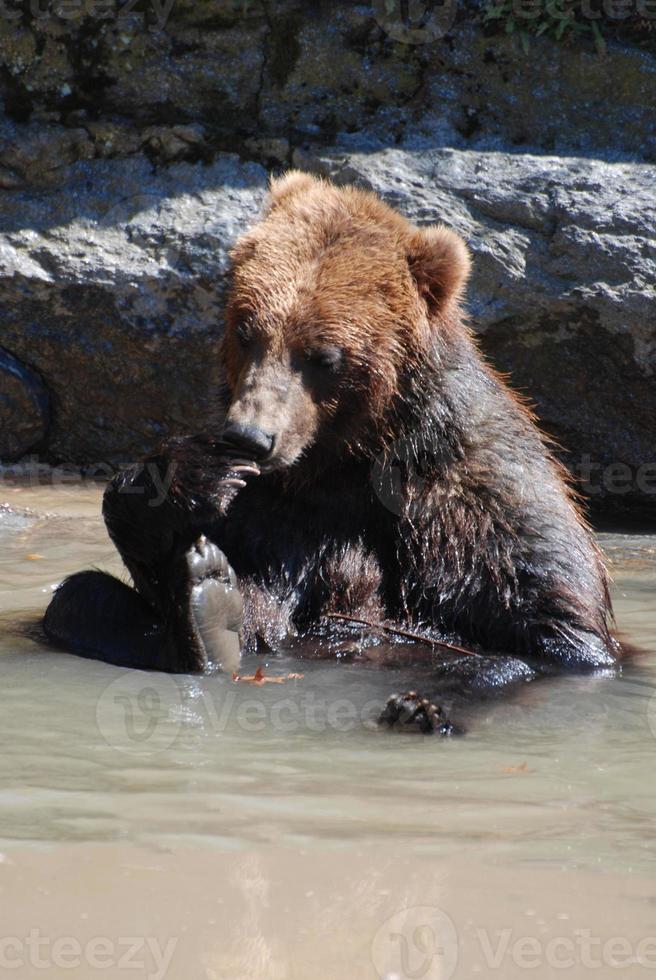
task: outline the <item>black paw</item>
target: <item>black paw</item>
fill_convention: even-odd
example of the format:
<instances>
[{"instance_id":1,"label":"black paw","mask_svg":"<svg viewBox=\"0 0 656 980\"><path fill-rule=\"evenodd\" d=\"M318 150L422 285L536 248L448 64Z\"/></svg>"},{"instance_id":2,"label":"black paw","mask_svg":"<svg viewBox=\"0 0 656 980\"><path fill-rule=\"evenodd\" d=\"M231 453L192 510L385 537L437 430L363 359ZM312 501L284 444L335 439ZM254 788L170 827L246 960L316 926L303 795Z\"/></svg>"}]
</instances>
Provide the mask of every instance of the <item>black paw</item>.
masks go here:
<instances>
[{"instance_id":1,"label":"black paw","mask_svg":"<svg viewBox=\"0 0 656 980\"><path fill-rule=\"evenodd\" d=\"M172 439L166 445L164 458L172 474L171 497L187 513L202 517L215 511L225 514L236 495L245 486L248 477L261 474L258 465L251 459L245 458L231 446L205 437L187 437L180 439Z\"/></svg>"},{"instance_id":2,"label":"black paw","mask_svg":"<svg viewBox=\"0 0 656 980\"><path fill-rule=\"evenodd\" d=\"M235 574L220 548L202 535L181 558L174 577L175 606L178 622L174 626L178 649L185 645L196 670L203 670L214 663L227 671L235 671L239 665L241 641L240 633L243 620L243 603Z\"/></svg>"},{"instance_id":3,"label":"black paw","mask_svg":"<svg viewBox=\"0 0 656 980\"><path fill-rule=\"evenodd\" d=\"M462 733L448 719L441 708L428 700L419 696L414 690L403 694L394 694L388 700L378 720L379 725L405 732L418 732L424 734L436 734L442 736L448 736Z\"/></svg>"}]
</instances>

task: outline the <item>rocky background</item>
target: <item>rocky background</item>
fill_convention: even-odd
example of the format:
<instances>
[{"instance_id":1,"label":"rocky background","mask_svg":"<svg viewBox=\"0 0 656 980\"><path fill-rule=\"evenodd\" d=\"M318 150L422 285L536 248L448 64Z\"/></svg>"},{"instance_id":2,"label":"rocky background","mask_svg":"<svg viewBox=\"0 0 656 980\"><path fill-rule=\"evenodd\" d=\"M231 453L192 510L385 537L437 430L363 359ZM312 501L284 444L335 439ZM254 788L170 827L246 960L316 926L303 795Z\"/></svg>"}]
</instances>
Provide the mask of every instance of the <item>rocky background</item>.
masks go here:
<instances>
[{"instance_id":1,"label":"rocky background","mask_svg":"<svg viewBox=\"0 0 656 980\"><path fill-rule=\"evenodd\" d=\"M631 513L647 520L656 513L656 49L656 22L643 21L646 44L611 39L605 54L585 39L560 43L545 37L520 42L514 35L492 33L474 3L303 3L292 0L71 0L6 2L0 8L0 459L6 462L35 457L53 464L120 464L147 452L166 432L198 429L211 411L217 383L216 344L221 332L228 247L259 210L269 171L292 165L376 189L417 223L445 220L465 236L475 257L469 308L484 351L532 401L592 504L610 514Z\"/></svg>"}]
</instances>

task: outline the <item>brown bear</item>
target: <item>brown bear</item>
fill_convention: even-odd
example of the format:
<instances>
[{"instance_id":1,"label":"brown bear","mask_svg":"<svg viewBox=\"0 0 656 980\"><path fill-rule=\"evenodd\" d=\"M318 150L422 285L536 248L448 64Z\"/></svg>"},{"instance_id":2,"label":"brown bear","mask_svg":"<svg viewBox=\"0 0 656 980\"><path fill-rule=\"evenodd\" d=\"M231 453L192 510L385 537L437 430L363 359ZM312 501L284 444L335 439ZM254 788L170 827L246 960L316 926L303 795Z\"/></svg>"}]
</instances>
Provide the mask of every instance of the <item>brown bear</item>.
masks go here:
<instances>
[{"instance_id":1,"label":"brown bear","mask_svg":"<svg viewBox=\"0 0 656 980\"><path fill-rule=\"evenodd\" d=\"M266 214L233 248L233 277L221 354L226 382L223 401L204 434L170 440L159 453L116 478L105 493L106 525L134 580L135 590L100 572L82 572L63 582L45 616L49 637L78 652L115 663L179 672L204 671L212 660L231 660L241 622L240 592L245 601L244 642L276 644L336 613L407 625L471 648L479 655L447 659L437 670L442 679L458 676L472 686L493 686L562 669L596 670L613 668L621 651L609 634L610 602L604 563L558 465L529 411L479 353L461 304L470 264L464 241L444 226L415 227L371 193L294 172L272 182Z\"/></svg>"}]
</instances>

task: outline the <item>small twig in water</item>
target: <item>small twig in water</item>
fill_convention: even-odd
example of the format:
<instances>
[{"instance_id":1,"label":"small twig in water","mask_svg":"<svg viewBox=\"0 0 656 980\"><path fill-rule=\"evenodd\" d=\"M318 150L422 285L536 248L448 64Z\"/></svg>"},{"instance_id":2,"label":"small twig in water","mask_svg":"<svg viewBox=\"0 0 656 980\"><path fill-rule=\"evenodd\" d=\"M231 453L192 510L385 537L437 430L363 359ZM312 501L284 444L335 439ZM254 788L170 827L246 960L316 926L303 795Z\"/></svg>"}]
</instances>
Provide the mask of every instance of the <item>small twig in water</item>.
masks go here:
<instances>
[{"instance_id":1,"label":"small twig in water","mask_svg":"<svg viewBox=\"0 0 656 980\"><path fill-rule=\"evenodd\" d=\"M444 641L438 640L413 632L379 623L375 623L366 619L350 616L345 614L334 613L330 614L325 614L328 619L336 619L351 622L363 625L375 630L377 629L415 641L433 646L438 646L463 654L474 656L480 656L473 650L466 648Z\"/></svg>"}]
</instances>

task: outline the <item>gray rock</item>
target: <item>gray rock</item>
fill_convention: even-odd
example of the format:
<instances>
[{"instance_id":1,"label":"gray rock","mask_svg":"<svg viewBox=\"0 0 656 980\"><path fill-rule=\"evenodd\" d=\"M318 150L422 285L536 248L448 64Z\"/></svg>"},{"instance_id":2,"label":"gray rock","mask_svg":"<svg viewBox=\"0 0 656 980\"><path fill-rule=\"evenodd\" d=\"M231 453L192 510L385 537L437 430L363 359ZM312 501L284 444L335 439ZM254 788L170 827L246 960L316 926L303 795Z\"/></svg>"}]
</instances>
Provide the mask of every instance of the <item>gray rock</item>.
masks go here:
<instances>
[{"instance_id":1,"label":"gray rock","mask_svg":"<svg viewBox=\"0 0 656 980\"><path fill-rule=\"evenodd\" d=\"M550 152L568 155L597 156L603 159L656 160L656 59L653 54L634 46L611 43L605 56L599 56L591 44L558 44L546 37L531 39L528 53L523 52L517 36L501 35L488 36L471 17L468 23L457 25L451 35L434 48L434 55L423 76L425 83L425 110L414 118L412 129L419 131L424 125L429 145L434 145L435 124L446 121L456 132L460 146Z\"/></svg>"},{"instance_id":2,"label":"gray rock","mask_svg":"<svg viewBox=\"0 0 656 980\"><path fill-rule=\"evenodd\" d=\"M145 453L169 431L193 430L208 422L219 381L217 346L221 331L229 247L239 232L256 214L267 183L264 169L226 154L209 167L177 164L156 175L145 157L79 163L69 170L65 184L47 193L0 192L0 344L32 365L45 380L53 401L53 417L46 450L51 461L83 462L103 460L125 461Z\"/></svg>"},{"instance_id":3,"label":"gray rock","mask_svg":"<svg viewBox=\"0 0 656 980\"><path fill-rule=\"evenodd\" d=\"M14 461L28 453L40 444L45 439L49 418L49 403L48 394L39 376L7 351L0 348L0 458L4 461Z\"/></svg>"},{"instance_id":4,"label":"gray rock","mask_svg":"<svg viewBox=\"0 0 656 980\"><path fill-rule=\"evenodd\" d=\"M449 135L449 145L475 146L503 141L508 145L601 154L656 156L655 51L611 42L603 59L584 35L574 43L556 44L548 38L533 38L527 55L517 37L490 33L482 24L477 0L444 4L455 16L437 33L428 30L415 39L396 29L401 3L355 3L347 0L318 4L287 0L149 0L137 9L122 0L70 3L21 4L18 0L5 0L0 11L0 96L12 121L48 123L45 145L34 134L23 151L19 145L18 176L26 169L34 181L48 180L66 156L115 155L117 145L141 144L144 128L198 124L205 128L206 150L240 148L253 139L289 139L295 148L308 139L329 145L338 133L374 128L388 144L413 132L433 138L437 126ZM0 186L13 186L15 146L0 139ZM169 136L149 148L165 162L180 158L189 151ZM30 151L42 163L30 166ZM114 129L107 148L106 126Z\"/></svg>"},{"instance_id":5,"label":"gray rock","mask_svg":"<svg viewBox=\"0 0 656 980\"><path fill-rule=\"evenodd\" d=\"M38 122L20 126L0 116L0 187L10 189L26 186L36 187L54 185L61 181L62 172L71 164L79 160L90 159L95 155L94 145L85 129L69 128Z\"/></svg>"}]
</instances>

